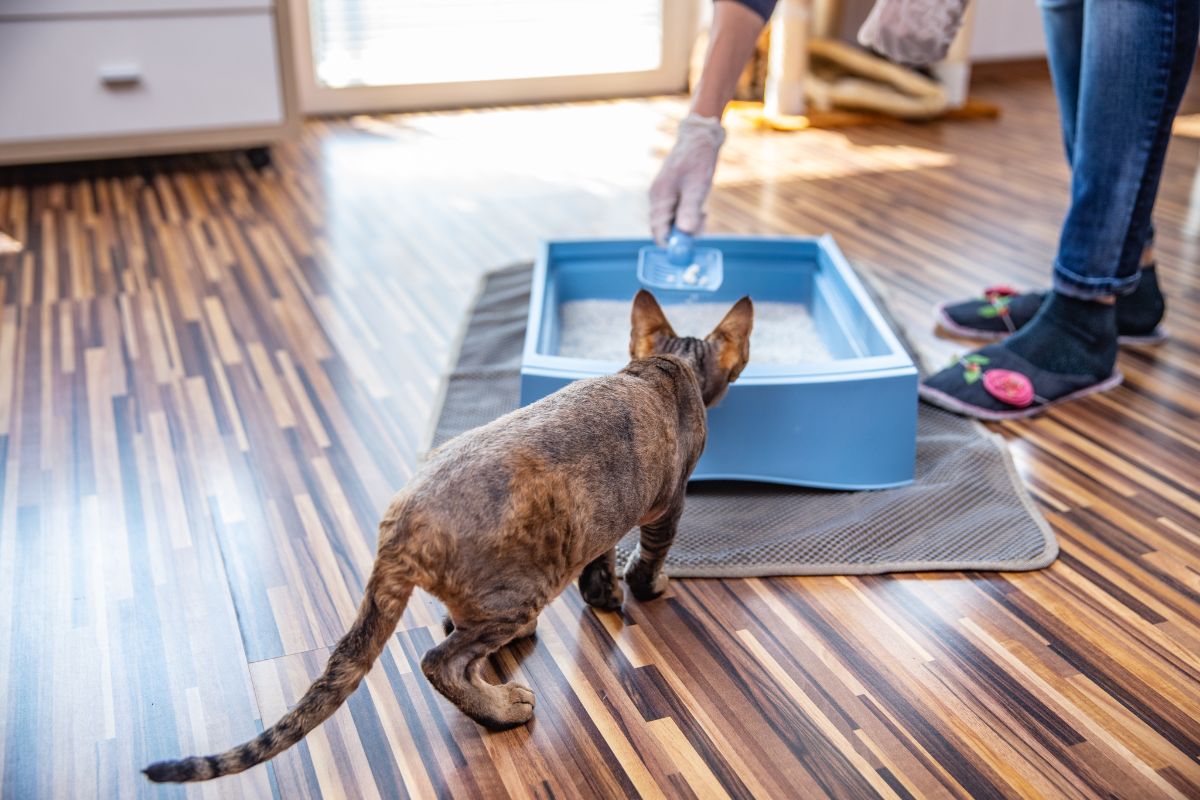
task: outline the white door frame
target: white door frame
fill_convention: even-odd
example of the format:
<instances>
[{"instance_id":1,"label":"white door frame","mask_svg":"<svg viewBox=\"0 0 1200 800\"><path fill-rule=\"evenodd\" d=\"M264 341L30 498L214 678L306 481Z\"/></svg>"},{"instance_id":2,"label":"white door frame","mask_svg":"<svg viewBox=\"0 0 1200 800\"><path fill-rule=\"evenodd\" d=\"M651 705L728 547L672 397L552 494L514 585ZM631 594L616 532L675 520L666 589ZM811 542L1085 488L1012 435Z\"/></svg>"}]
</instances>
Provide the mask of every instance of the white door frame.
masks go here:
<instances>
[{"instance_id":1,"label":"white door frame","mask_svg":"<svg viewBox=\"0 0 1200 800\"><path fill-rule=\"evenodd\" d=\"M425 110L675 93L685 89L692 46L698 18L696 0L662 0L663 37L659 68L642 72L408 85L331 87L319 85L315 74L308 0L283 0L292 3L291 15L300 111L309 114L345 114L367 112Z\"/></svg>"}]
</instances>

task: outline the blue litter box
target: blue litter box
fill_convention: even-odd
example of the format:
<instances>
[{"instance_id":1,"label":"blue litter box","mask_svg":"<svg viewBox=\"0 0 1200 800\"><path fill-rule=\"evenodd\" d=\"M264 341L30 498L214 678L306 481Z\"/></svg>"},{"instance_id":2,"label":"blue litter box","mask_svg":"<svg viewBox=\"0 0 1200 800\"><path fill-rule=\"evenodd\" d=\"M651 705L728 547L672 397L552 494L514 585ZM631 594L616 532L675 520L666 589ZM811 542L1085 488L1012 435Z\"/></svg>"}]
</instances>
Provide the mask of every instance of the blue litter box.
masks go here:
<instances>
[{"instance_id":1,"label":"blue litter box","mask_svg":"<svg viewBox=\"0 0 1200 800\"><path fill-rule=\"evenodd\" d=\"M915 366L830 237L729 237L701 239L700 244L722 251L724 276L716 292L652 289L670 320L674 304L699 301L731 304L744 294L756 301L804 303L832 359L824 363L755 364L753 339L749 364L720 404L709 412L709 438L692 480L744 480L835 489L878 489L908 484L914 477L918 373ZM645 240L582 240L546 242L535 268L521 370L521 404L530 404L577 379L619 371L626 362L559 357L560 304L583 299L631 300L640 287L637 272L639 250L651 243Z\"/></svg>"}]
</instances>

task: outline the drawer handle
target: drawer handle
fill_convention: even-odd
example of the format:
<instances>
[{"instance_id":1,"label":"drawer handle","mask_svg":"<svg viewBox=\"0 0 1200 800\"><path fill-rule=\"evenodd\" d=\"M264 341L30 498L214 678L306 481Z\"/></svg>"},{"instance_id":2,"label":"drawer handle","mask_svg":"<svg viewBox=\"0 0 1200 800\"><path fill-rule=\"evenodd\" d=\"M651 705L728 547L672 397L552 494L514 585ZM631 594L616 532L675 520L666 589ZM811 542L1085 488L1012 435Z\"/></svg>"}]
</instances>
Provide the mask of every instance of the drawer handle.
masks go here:
<instances>
[{"instance_id":1,"label":"drawer handle","mask_svg":"<svg viewBox=\"0 0 1200 800\"><path fill-rule=\"evenodd\" d=\"M99 75L101 83L108 87L119 88L136 86L142 82L142 71L140 66L135 64L116 64L100 66Z\"/></svg>"}]
</instances>

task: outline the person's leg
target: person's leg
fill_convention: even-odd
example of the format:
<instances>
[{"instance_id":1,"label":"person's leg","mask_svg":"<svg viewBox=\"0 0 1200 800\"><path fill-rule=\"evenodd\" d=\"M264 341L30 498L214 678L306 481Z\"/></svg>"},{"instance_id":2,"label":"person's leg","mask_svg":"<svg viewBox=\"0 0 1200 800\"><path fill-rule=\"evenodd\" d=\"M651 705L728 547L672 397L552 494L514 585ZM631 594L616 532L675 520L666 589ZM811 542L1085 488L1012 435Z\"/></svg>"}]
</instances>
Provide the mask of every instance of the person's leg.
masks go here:
<instances>
[{"instance_id":1,"label":"person's leg","mask_svg":"<svg viewBox=\"0 0 1200 800\"><path fill-rule=\"evenodd\" d=\"M1174 117L1194 61L1200 14L1200 0L1087 0L1084 5L1079 84L1074 129L1063 126L1072 164L1072 201L1063 228L1054 270L1054 288L1031 322L1002 344L988 347L928 380L921 392L928 401L967 413L998 417L1026 415L1049 403L1112 387L1120 380L1113 373L1117 338L1115 296L1136 290L1142 252L1150 234L1150 217ZM1006 389L1020 388L1005 399Z\"/></svg>"},{"instance_id":2,"label":"person's leg","mask_svg":"<svg viewBox=\"0 0 1200 800\"><path fill-rule=\"evenodd\" d=\"M1150 219L1173 120L1194 62L1200 2L1196 0L1086 0L1084 7L1083 41L1072 159L1072 201L1063 227L1054 276L1054 291L1089 301L1102 296L1126 294L1136 287L1140 257L1150 231Z\"/></svg>"},{"instance_id":3,"label":"person's leg","mask_svg":"<svg viewBox=\"0 0 1200 800\"><path fill-rule=\"evenodd\" d=\"M1040 0L1046 43L1047 59L1058 105L1064 146L1068 165L1073 164L1073 152L1077 115L1083 40L1084 0Z\"/></svg>"},{"instance_id":4,"label":"person's leg","mask_svg":"<svg viewBox=\"0 0 1200 800\"><path fill-rule=\"evenodd\" d=\"M1138 286L1140 261L1151 230L1151 217L1172 124L1194 63L1200 15L1200 0L1087 0L1084 5L1083 44L1072 157L1072 199L1063 228L1054 269L1054 291L1029 325L1005 343L1008 349L1039 367L1056 373L1087 374L1101 380L1113 372L1117 341L1115 296L1133 293Z\"/></svg>"},{"instance_id":5,"label":"person's leg","mask_svg":"<svg viewBox=\"0 0 1200 800\"><path fill-rule=\"evenodd\" d=\"M1085 19L1084 0L1040 0L1046 37L1048 61L1058 104L1067 163L1073 166L1076 132L1079 122L1079 101L1082 79ZM994 292L987 292L980 298L939 305L935 311L939 324L953 334L984 340L1002 339L1028 325L1041 307L1049 293L1036 291L997 296ZM1166 335L1157 327L1166 307L1158 284L1153 255L1153 229L1149 221L1153 198L1144 210L1145 224L1134 227L1141 229L1138 265L1142 271L1137 290L1117 298L1116 310L1118 334L1120 342L1135 344L1161 341ZM1107 51L1113 45L1107 40L1115 31L1092 24L1093 40L1100 39L1099 51ZM1106 3L1089 3L1093 16L1104 13ZM1116 24L1110 16L1105 23Z\"/></svg>"},{"instance_id":6,"label":"person's leg","mask_svg":"<svg viewBox=\"0 0 1200 800\"><path fill-rule=\"evenodd\" d=\"M1048 64L1058 104L1065 154L1069 167L1074 165L1073 155L1081 78L1084 20L1084 0L1039 0L1045 33ZM1130 329L1138 329L1146 316L1146 305L1161 304L1156 275L1143 275L1138 285L1148 277L1152 284L1152 291L1145 292L1147 303L1124 304L1121 299L1131 295L1123 295L1118 300L1118 328L1125 328L1120 323L1123 316L1127 317ZM1151 224L1143 242L1140 264L1142 269L1153 268L1153 228ZM1122 316L1122 310L1127 304L1131 313ZM1161 317L1161 310L1154 322Z\"/></svg>"}]
</instances>

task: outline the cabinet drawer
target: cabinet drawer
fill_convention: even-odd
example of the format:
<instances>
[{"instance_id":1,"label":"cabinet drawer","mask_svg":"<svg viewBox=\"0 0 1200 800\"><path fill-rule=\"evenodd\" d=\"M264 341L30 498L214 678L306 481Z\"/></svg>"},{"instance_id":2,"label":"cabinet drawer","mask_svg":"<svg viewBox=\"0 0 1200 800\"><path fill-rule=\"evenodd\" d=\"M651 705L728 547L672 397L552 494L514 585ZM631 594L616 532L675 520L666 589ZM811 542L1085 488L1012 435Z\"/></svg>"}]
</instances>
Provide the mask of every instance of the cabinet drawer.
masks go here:
<instances>
[{"instance_id":1,"label":"cabinet drawer","mask_svg":"<svg viewBox=\"0 0 1200 800\"><path fill-rule=\"evenodd\" d=\"M249 9L266 10L272 7L272 0L0 0L0 19L69 16L95 16L113 14L146 15L225 11L237 9Z\"/></svg>"},{"instance_id":2,"label":"cabinet drawer","mask_svg":"<svg viewBox=\"0 0 1200 800\"><path fill-rule=\"evenodd\" d=\"M278 124L284 119L273 17L268 11L224 15L181 17L0 21L0 142L103 136Z\"/></svg>"}]
</instances>

